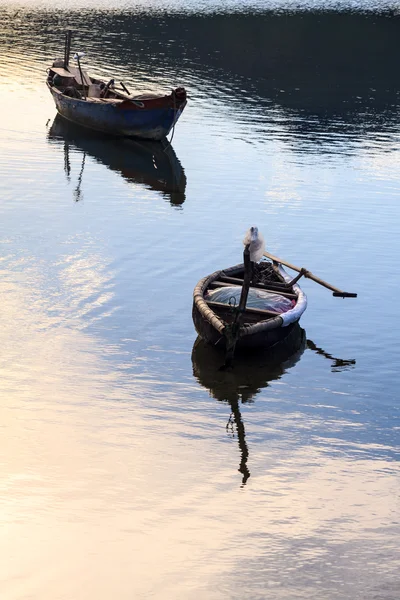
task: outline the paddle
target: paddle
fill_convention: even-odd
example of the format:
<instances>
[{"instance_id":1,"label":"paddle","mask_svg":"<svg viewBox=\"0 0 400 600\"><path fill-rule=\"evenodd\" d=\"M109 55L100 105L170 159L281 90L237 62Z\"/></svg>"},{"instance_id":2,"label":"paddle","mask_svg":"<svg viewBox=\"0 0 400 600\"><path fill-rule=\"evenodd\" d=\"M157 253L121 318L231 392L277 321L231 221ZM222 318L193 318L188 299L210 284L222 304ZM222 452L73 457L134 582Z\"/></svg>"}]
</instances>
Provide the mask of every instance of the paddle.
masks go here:
<instances>
[{"instance_id":1,"label":"paddle","mask_svg":"<svg viewBox=\"0 0 400 600\"><path fill-rule=\"evenodd\" d=\"M284 265L293 270L303 274L307 278L311 279L317 283L332 291L335 297L349 298L353 298L357 297L357 293L351 293L345 292L335 287L314 275L310 271L298 267L271 254L267 252L264 252L264 256L271 259L274 262Z\"/></svg>"}]
</instances>

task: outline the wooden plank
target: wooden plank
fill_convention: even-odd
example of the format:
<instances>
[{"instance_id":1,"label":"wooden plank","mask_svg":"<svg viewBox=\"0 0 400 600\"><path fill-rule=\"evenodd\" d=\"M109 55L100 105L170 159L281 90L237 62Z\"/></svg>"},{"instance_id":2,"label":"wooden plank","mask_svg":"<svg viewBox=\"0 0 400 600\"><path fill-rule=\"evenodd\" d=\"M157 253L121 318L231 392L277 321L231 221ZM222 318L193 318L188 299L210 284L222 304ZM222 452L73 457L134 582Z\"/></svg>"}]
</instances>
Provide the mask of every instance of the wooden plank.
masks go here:
<instances>
[{"instance_id":1,"label":"wooden plank","mask_svg":"<svg viewBox=\"0 0 400 600\"><path fill-rule=\"evenodd\" d=\"M70 78L74 78L74 74L73 74L69 71L61 67L51 67L51 71L52 71L62 77Z\"/></svg>"},{"instance_id":2,"label":"wooden plank","mask_svg":"<svg viewBox=\"0 0 400 600\"><path fill-rule=\"evenodd\" d=\"M268 287L266 287L266 284L257 283L252 286L261 289L266 289L270 291L283 292L291 289L285 284L277 282L272 283L268 283ZM220 276L220 280L224 282L242 286L243 284L243 279L232 277L224 276Z\"/></svg>"},{"instance_id":3,"label":"wooden plank","mask_svg":"<svg viewBox=\"0 0 400 600\"><path fill-rule=\"evenodd\" d=\"M281 316L281 313L276 312L262 309L258 309L249 307L246 307L244 313L244 314L248 313L258 315L264 319L271 317ZM218 308L227 310L231 309L230 305L224 303L211 301L206 300L207 305L211 308Z\"/></svg>"},{"instance_id":4,"label":"wooden plank","mask_svg":"<svg viewBox=\"0 0 400 600\"><path fill-rule=\"evenodd\" d=\"M76 82L80 85L82 85L81 77L78 68L70 66L67 70L61 67L51 67L51 70L62 77L70 78L74 78ZM84 81L87 86L91 85L91 80L88 74L82 69L82 73Z\"/></svg>"},{"instance_id":5,"label":"wooden plank","mask_svg":"<svg viewBox=\"0 0 400 600\"><path fill-rule=\"evenodd\" d=\"M69 67L70 72L75 74L74 75L75 79L79 85L82 85L82 81L80 75L78 67ZM87 86L91 85L91 80L88 74L82 69L82 73L84 82L84 85L88 85Z\"/></svg>"},{"instance_id":6,"label":"wooden plank","mask_svg":"<svg viewBox=\"0 0 400 600\"><path fill-rule=\"evenodd\" d=\"M262 284L254 284L250 286L250 289L260 289L265 291L269 291L272 293L277 293L281 295L290 299L297 299L297 297L294 293L284 292L280 290L279 291L271 289L267 287ZM212 289L220 287L240 287L240 284L236 283L235 284L227 282L219 281L219 280L211 283L208 287Z\"/></svg>"},{"instance_id":7,"label":"wooden plank","mask_svg":"<svg viewBox=\"0 0 400 600\"><path fill-rule=\"evenodd\" d=\"M243 278L238 277L234 277L223 275L222 274L221 279L221 280L234 283L241 285L243 284ZM268 285L279 287L282 286L282 288L288 287L286 283L282 282L272 281L274 282L268 283ZM267 285L260 283L256 283L255 286L260 285Z\"/></svg>"}]
</instances>

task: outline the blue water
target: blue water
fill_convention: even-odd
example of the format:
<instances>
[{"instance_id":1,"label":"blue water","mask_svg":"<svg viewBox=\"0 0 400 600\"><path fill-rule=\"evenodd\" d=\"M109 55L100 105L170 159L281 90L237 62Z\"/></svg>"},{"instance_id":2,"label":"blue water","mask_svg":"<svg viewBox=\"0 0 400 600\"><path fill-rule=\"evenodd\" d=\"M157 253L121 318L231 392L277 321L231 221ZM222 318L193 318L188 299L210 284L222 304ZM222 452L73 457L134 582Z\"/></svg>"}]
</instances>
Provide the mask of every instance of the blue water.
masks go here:
<instances>
[{"instance_id":1,"label":"blue water","mask_svg":"<svg viewBox=\"0 0 400 600\"><path fill-rule=\"evenodd\" d=\"M398 6L396 2L292 2L107 3L0 3L0 298L2 459L0 463L1 548L0 589L4 600L117 598L231 599L393 599L398 598L399 384L397 280L400 162ZM232 372L218 372L220 358L196 343L191 313L193 287L202 276L241 261L243 233L256 224L266 239L267 249L359 297L342 301L308 279L301 282L310 302L301 322L306 339L299 353L273 365L258 358L239 361ZM68 128L58 120L45 83L45 68L62 51L65 27L74 29L73 51L85 50L85 69L106 79L114 76L139 93L185 86L190 96L167 153L135 143L106 140Z\"/></svg>"}]
</instances>

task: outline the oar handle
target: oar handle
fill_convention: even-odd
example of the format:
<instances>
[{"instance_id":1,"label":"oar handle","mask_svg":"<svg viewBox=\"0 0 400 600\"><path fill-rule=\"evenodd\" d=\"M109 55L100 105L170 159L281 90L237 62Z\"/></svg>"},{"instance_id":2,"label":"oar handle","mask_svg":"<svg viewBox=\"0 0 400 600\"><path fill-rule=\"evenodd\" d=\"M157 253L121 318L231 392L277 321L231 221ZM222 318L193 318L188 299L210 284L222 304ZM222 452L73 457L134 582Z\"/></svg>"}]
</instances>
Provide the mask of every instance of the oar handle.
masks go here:
<instances>
[{"instance_id":1,"label":"oar handle","mask_svg":"<svg viewBox=\"0 0 400 600\"><path fill-rule=\"evenodd\" d=\"M357 297L357 293L351 293L345 292L335 287L316 276L312 273L306 269L298 267L267 252L264 252L264 256L271 259L274 262L284 265L293 270L303 274L307 278L309 278L333 292L333 296L338 297L346 297L353 298Z\"/></svg>"}]
</instances>

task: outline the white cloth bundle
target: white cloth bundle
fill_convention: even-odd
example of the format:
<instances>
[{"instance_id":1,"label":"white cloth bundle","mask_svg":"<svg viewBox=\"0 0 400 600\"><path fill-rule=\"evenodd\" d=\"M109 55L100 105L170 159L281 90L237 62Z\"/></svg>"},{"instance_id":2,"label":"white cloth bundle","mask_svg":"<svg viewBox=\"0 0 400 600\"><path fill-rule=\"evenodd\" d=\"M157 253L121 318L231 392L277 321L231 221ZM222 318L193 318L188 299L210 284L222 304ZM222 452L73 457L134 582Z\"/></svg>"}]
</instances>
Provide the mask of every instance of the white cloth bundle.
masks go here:
<instances>
[{"instance_id":1,"label":"white cloth bundle","mask_svg":"<svg viewBox=\"0 0 400 600\"><path fill-rule=\"evenodd\" d=\"M244 238L243 243L245 246L249 245L250 257L251 262L259 262L263 256L265 248L265 244L263 236L258 232L258 227L251 227L247 232Z\"/></svg>"}]
</instances>

